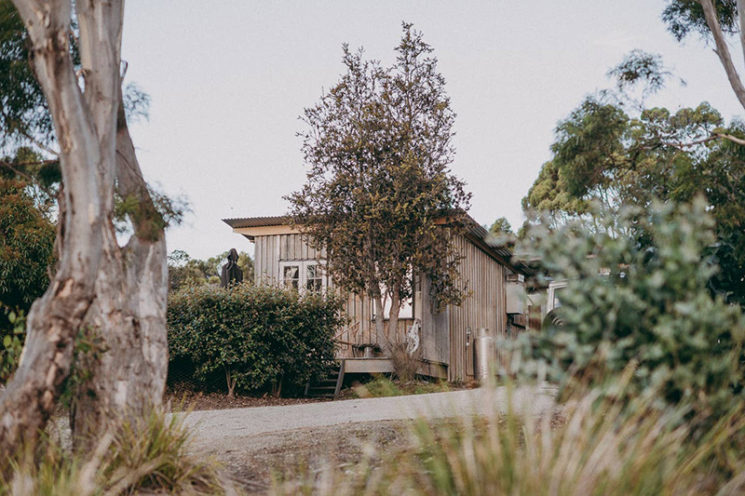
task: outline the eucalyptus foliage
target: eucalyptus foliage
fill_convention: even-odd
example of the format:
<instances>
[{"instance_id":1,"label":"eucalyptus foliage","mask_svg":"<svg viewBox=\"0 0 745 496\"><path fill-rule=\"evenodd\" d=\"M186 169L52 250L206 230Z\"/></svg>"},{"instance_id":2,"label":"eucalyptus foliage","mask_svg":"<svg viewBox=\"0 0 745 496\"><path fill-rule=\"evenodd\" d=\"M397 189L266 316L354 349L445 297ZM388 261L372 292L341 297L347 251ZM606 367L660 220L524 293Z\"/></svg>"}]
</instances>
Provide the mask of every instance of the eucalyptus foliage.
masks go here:
<instances>
[{"instance_id":1,"label":"eucalyptus foliage","mask_svg":"<svg viewBox=\"0 0 745 496\"><path fill-rule=\"evenodd\" d=\"M728 304L721 296L713 296L707 287L719 269L710 257L705 256L706 249L715 239L712 219L703 200L698 199L691 205L655 204L649 212L634 207L623 212L621 223L631 235L610 235L607 230L589 231L572 223L554 232L539 228L532 230L531 242L522 249L541 261L543 268L555 278L569 282L560 295L561 306L555 310L558 319L541 331L526 337L523 343L534 360L531 367L543 364L550 380L558 382L566 393L578 386L597 386L609 377L618 377L627 366L635 365L629 388L623 393L630 397L644 393L655 394L663 403L689 405L696 413L709 414L727 410L734 403L743 400L745 322L739 306Z\"/></svg>"},{"instance_id":2,"label":"eucalyptus foliage","mask_svg":"<svg viewBox=\"0 0 745 496\"><path fill-rule=\"evenodd\" d=\"M0 108L0 150L10 154L14 153L18 147L27 146L37 147L37 151L45 151L55 147L56 139L47 103L29 62L31 58L31 41L20 17L10 0L0 0ZM150 100L149 95L132 82L124 87L123 102L128 122L142 118L147 118ZM77 24L73 20L69 43L70 54L77 70L81 70L78 42L79 34Z\"/></svg>"},{"instance_id":3,"label":"eucalyptus foliage","mask_svg":"<svg viewBox=\"0 0 745 496\"><path fill-rule=\"evenodd\" d=\"M296 292L272 286L240 284L227 289L209 286L188 287L171 295L168 307L168 337L172 363L186 359L195 367L194 380L203 387L213 383L216 378L226 378L230 393L234 387L238 391L255 392L279 387L283 383L292 387L299 387L324 373L334 358L334 336L344 321L341 315L342 302L337 296L316 294L300 295Z\"/></svg>"},{"instance_id":4,"label":"eucalyptus foliage","mask_svg":"<svg viewBox=\"0 0 745 496\"><path fill-rule=\"evenodd\" d=\"M711 33L706 21L701 3L697 0L669 0L662 14L662 20L667 25L668 29L677 41L681 41L691 33L695 33L704 38L709 38ZM737 33L738 14L737 9L737 0L715 0L714 5L717 19L723 32L729 34Z\"/></svg>"},{"instance_id":5,"label":"eucalyptus foliage","mask_svg":"<svg viewBox=\"0 0 745 496\"><path fill-rule=\"evenodd\" d=\"M713 134L724 131L731 136L745 137L743 123L735 122L727 126L718 111L706 103L672 112L664 108L646 108L635 114L608 98L590 97L558 125L552 149L554 157L542 167L538 177L523 200L523 206L531 222L538 222L544 214L554 228L572 220L581 220L588 229L608 228L617 231L622 228L618 223L602 226L594 216L598 209L617 214L626 206L650 207L653 197L676 203L689 202L698 195L704 195L708 203L708 211L715 221L716 242L706 248L707 253L715 257L722 270L714 276L711 288L734 302L745 303L745 210L745 147L724 139L712 139Z\"/></svg>"},{"instance_id":6,"label":"eucalyptus foliage","mask_svg":"<svg viewBox=\"0 0 745 496\"><path fill-rule=\"evenodd\" d=\"M33 301L43 293L49 283L49 269L53 259L53 248L55 233L54 226L35 205L34 199L29 195L26 183L0 174L0 330L5 330L9 326L2 310L6 308L28 312Z\"/></svg>"},{"instance_id":7,"label":"eucalyptus foliage","mask_svg":"<svg viewBox=\"0 0 745 496\"><path fill-rule=\"evenodd\" d=\"M15 311L9 311L6 317L9 325L9 329L0 328L0 384L4 384L16 369L19 363L25 334L24 330L25 322L25 317L22 313L17 315Z\"/></svg>"}]
</instances>

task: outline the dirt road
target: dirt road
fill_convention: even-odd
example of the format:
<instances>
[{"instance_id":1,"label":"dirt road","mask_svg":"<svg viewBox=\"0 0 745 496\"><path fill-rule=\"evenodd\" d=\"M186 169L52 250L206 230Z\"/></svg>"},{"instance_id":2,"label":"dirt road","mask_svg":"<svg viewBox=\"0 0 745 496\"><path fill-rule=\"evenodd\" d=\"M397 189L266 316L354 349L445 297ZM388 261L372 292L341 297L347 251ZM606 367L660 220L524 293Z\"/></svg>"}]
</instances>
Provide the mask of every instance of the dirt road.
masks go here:
<instances>
[{"instance_id":1,"label":"dirt road","mask_svg":"<svg viewBox=\"0 0 745 496\"><path fill-rule=\"evenodd\" d=\"M408 420L419 417L442 418L470 415L484 415L507 411L511 393L513 411L530 415L537 415L550 411L554 405L554 390L543 388L520 388L510 393L504 388L491 389L476 389L430 394L325 402L280 406L245 408L191 412L184 421L195 433L195 449L215 456L222 461L230 475L250 493L263 493L268 489L272 473L279 474L299 465L318 467L327 462L342 465L355 464L370 445L380 452L400 448L410 442Z\"/></svg>"},{"instance_id":2,"label":"dirt road","mask_svg":"<svg viewBox=\"0 0 745 496\"><path fill-rule=\"evenodd\" d=\"M305 428L323 427L376 421L413 419L419 417L435 418L452 417L463 415L483 415L495 412L506 412L508 403L508 390L503 387L494 389L483 388L440 393L313 403L284 406L245 408L191 412L186 419L186 423L195 433L195 440L198 446L218 446L226 442L231 443L242 437ZM516 412L530 414L540 414L553 406L553 390L542 388L519 388L511 392L513 399L512 404Z\"/></svg>"}]
</instances>

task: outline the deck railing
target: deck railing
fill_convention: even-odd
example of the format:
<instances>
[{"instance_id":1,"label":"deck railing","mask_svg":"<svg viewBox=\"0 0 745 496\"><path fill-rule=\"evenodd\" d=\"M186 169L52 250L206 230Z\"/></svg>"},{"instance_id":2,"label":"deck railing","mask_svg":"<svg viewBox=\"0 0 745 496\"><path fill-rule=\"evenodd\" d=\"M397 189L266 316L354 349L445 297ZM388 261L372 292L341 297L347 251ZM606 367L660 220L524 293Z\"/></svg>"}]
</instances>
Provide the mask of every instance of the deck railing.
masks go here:
<instances>
[{"instance_id":1,"label":"deck railing","mask_svg":"<svg viewBox=\"0 0 745 496\"><path fill-rule=\"evenodd\" d=\"M365 348L372 348L372 350L368 350L368 354L372 352L380 356L378 351L386 348L385 343L378 342L375 330L374 321L364 326L359 322L353 322L338 333L335 338L338 344L336 354L337 358L361 358L365 356ZM395 333L389 334L388 339L394 343L402 343L406 342L406 335L415 320L411 318L400 319Z\"/></svg>"}]
</instances>

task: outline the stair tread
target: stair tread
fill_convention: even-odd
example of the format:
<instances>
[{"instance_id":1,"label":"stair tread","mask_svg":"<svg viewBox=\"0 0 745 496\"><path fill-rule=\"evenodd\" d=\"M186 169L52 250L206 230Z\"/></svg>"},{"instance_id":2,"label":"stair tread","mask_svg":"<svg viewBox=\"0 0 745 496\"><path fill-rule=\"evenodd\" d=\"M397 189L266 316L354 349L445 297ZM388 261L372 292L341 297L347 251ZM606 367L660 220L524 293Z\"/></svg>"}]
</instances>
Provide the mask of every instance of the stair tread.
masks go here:
<instances>
[{"instance_id":1,"label":"stair tread","mask_svg":"<svg viewBox=\"0 0 745 496\"><path fill-rule=\"evenodd\" d=\"M336 397L344 378L343 363L326 370L322 377L313 382L309 382L306 384L305 395L311 397L327 397L332 398Z\"/></svg>"}]
</instances>

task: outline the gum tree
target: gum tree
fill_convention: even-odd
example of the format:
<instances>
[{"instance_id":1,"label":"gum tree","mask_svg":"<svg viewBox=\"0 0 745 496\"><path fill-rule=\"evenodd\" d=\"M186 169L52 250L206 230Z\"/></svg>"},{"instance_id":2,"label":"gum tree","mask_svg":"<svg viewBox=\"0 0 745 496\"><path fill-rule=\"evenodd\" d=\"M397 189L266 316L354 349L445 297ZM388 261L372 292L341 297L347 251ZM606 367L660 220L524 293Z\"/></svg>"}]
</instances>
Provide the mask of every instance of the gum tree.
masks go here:
<instances>
[{"instance_id":1,"label":"gum tree","mask_svg":"<svg viewBox=\"0 0 745 496\"><path fill-rule=\"evenodd\" d=\"M745 57L745 0L674 0L669 2L662 15L663 21L667 24L670 31L677 40L681 41L692 32L698 33L705 39L714 41L714 51L718 57L727 77L729 83L740 104L745 108L745 86L734 62L733 56L726 36L737 35L739 43L735 48L735 56ZM741 145L745 145L745 140L724 132L715 134L714 138L718 137L728 139Z\"/></svg>"},{"instance_id":2,"label":"gum tree","mask_svg":"<svg viewBox=\"0 0 745 496\"><path fill-rule=\"evenodd\" d=\"M165 316L167 278L164 221L156 209L137 162L122 105L122 71L121 48L123 2L51 0L13 0L28 35L27 45L33 72L45 98L59 150L61 180L57 241L58 265L47 292L33 304L28 317L27 336L21 363L0 399L0 450L4 460L23 443L32 442L51 414L72 368L74 340L79 337L96 343L97 352L79 358L76 365L85 371L74 393L73 427L77 444L85 444L120 412L138 413L161 402L167 364ZM117 242L114 218L114 195L122 199L134 234L123 248ZM80 33L75 41L81 65L78 71L73 55L71 22L74 16Z\"/></svg>"}]
</instances>

